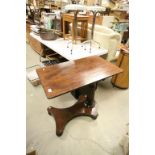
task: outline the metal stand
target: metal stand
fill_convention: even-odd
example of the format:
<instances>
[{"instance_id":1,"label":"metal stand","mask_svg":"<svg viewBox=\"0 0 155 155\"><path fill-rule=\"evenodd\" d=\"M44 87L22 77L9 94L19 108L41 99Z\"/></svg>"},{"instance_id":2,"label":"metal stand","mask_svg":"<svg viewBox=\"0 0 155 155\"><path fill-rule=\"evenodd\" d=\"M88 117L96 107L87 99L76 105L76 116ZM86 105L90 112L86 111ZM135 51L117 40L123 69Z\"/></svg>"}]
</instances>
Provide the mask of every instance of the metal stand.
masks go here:
<instances>
[{"instance_id":1,"label":"metal stand","mask_svg":"<svg viewBox=\"0 0 155 155\"><path fill-rule=\"evenodd\" d=\"M86 48L85 44L89 43L90 45L90 49L89 50L91 54L92 43L93 44L94 43L98 45L98 48L100 48L100 43L93 40L94 32L95 25L96 17L97 13L101 13L98 11L91 11L93 14L93 19L92 26L91 35L91 39L84 42L83 42L81 46L83 47L84 45L84 50L86 50Z\"/></svg>"},{"instance_id":2,"label":"metal stand","mask_svg":"<svg viewBox=\"0 0 155 155\"><path fill-rule=\"evenodd\" d=\"M73 44L75 43L76 44L77 28L77 18L78 12L82 11L81 10L77 10L75 11L74 9L74 41L70 40L67 44L67 48L69 48L69 44L71 44L71 55L73 51ZM72 24L72 26L73 26L73 25Z\"/></svg>"}]
</instances>

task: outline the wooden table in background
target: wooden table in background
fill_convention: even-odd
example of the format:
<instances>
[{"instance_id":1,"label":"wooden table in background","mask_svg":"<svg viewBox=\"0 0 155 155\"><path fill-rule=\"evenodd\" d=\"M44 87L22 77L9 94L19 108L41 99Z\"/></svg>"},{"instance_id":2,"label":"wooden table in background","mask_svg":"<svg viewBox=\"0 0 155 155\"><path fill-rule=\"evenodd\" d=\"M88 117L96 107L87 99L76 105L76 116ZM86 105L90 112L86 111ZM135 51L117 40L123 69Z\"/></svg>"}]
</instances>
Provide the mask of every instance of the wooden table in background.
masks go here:
<instances>
[{"instance_id":1,"label":"wooden table in background","mask_svg":"<svg viewBox=\"0 0 155 155\"><path fill-rule=\"evenodd\" d=\"M78 37L79 36L75 36L74 31L74 26L75 28L74 21L74 14L63 14L63 34L64 40L66 37L67 39L69 35L68 34L68 28L69 30L67 23L72 23L72 31L71 29L72 33L72 39L73 41L77 39ZM88 16L81 15L77 15L77 23L80 22L81 22L81 29L80 40L86 41L85 40L87 39L87 35L88 21Z\"/></svg>"},{"instance_id":2,"label":"wooden table in background","mask_svg":"<svg viewBox=\"0 0 155 155\"><path fill-rule=\"evenodd\" d=\"M60 109L52 107L51 105L47 110L50 116L52 114L55 119L56 125L56 132L57 136L61 136L65 127L65 126L69 121L75 117L80 116L88 116L94 119L96 119L98 115L97 111L96 111L94 98L96 87L97 89L97 82L101 80L122 72L122 69L105 60L104 59L97 56L93 56L85 58L84 58L73 61L70 61L62 63L57 65L45 67L43 68L37 69L37 72L46 95L49 99L53 98L71 91L74 95L74 97L79 100L72 106L68 108Z\"/></svg>"},{"instance_id":3,"label":"wooden table in background","mask_svg":"<svg viewBox=\"0 0 155 155\"><path fill-rule=\"evenodd\" d=\"M102 25L102 23L104 19L103 20L103 16L99 15L101 16L96 16L95 24ZM93 22L93 15L89 15L89 18L88 23L92 24Z\"/></svg>"}]
</instances>

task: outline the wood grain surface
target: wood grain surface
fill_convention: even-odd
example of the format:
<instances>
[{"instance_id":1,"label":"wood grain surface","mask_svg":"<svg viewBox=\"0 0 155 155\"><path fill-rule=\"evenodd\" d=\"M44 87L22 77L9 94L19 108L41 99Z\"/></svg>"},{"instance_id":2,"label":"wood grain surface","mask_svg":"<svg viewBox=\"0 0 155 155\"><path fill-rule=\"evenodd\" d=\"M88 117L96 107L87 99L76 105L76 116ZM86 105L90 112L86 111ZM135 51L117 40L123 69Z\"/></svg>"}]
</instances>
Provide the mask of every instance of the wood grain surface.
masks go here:
<instances>
[{"instance_id":1,"label":"wood grain surface","mask_svg":"<svg viewBox=\"0 0 155 155\"><path fill-rule=\"evenodd\" d=\"M119 73L123 71L123 70L109 62L100 57L96 56L92 56L90 57L84 58L73 61L70 61L62 63L52 66L45 67L43 68L37 69L37 72L44 90L47 97L48 98L52 98L60 95L74 90L83 86L93 83L111 76Z\"/></svg>"},{"instance_id":2,"label":"wood grain surface","mask_svg":"<svg viewBox=\"0 0 155 155\"><path fill-rule=\"evenodd\" d=\"M112 78L112 81L111 81L113 85L119 88L122 88L127 89L129 86L129 51L128 49L123 47L123 49L122 47L116 64L117 66L123 69L123 72L118 75L114 75Z\"/></svg>"},{"instance_id":3,"label":"wood grain surface","mask_svg":"<svg viewBox=\"0 0 155 155\"><path fill-rule=\"evenodd\" d=\"M44 49L42 44L37 40L31 36L29 36L29 43L32 49L36 52L41 55L43 55L43 53Z\"/></svg>"},{"instance_id":4,"label":"wood grain surface","mask_svg":"<svg viewBox=\"0 0 155 155\"><path fill-rule=\"evenodd\" d=\"M81 40L85 40L87 39L87 35L88 21L88 16L81 15L77 15L77 22L81 22L80 30L81 29L80 33L81 33L79 38L76 34L78 33L74 34L75 33L74 30L75 25L74 20L74 14L65 14L67 13L63 14L63 35L64 39L69 37L70 35L72 36L72 40L76 40L77 39ZM71 32L72 30L71 34L67 34L70 32L68 32L69 28L69 25L67 24L72 23L72 28Z\"/></svg>"}]
</instances>

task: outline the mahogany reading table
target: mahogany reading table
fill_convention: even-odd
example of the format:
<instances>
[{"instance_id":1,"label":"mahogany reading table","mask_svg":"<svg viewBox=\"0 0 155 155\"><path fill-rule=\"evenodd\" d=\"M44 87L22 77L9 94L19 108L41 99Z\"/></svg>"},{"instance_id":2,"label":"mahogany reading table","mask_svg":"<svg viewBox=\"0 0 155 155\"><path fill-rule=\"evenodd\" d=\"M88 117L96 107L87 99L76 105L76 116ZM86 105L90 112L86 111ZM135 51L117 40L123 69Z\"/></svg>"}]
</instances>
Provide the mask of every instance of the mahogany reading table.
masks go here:
<instances>
[{"instance_id":1,"label":"mahogany reading table","mask_svg":"<svg viewBox=\"0 0 155 155\"><path fill-rule=\"evenodd\" d=\"M50 116L52 114L55 119L56 125L56 132L57 136L61 136L63 132L65 126L69 121L75 117L80 116L88 116L94 119L96 119L98 115L97 111L96 111L94 98L95 92L97 86L97 82L101 80L122 72L122 71L123 70L116 66L100 57L96 56L92 56L90 57L84 58L73 61L70 61L51 66L44 67L37 70L38 75L45 92L46 96L50 99L66 93L71 92L73 96L77 99L78 99L76 103L72 106L67 108L60 109L52 107L51 105L47 110Z\"/></svg>"}]
</instances>

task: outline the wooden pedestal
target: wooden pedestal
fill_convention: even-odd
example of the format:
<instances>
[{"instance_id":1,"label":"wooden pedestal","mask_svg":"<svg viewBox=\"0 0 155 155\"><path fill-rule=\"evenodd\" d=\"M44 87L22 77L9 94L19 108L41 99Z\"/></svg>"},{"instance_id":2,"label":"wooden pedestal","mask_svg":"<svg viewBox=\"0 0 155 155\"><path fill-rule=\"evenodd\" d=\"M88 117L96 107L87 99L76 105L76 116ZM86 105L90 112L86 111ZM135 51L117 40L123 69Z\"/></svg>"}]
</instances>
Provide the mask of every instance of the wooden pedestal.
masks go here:
<instances>
[{"instance_id":1,"label":"wooden pedestal","mask_svg":"<svg viewBox=\"0 0 155 155\"><path fill-rule=\"evenodd\" d=\"M96 119L98 115L97 111L95 107L95 102L93 102L93 104L91 106L87 105L87 97L85 96L80 96L78 101L72 106L68 108L61 109L55 108L51 106L47 109L49 115L53 115L54 119L55 119L56 127L56 134L57 136L61 136L63 133L65 127L68 122L74 118L80 116L87 116L93 118L91 119Z\"/></svg>"},{"instance_id":2,"label":"wooden pedestal","mask_svg":"<svg viewBox=\"0 0 155 155\"><path fill-rule=\"evenodd\" d=\"M55 108L51 106L47 109L49 115L53 115L54 118L56 123L56 134L57 136L61 136L66 125L69 121L76 117L81 116L88 116L92 118L92 119L96 119L98 115L97 111L95 107L95 103L94 98L96 87L96 83L94 83L80 88L74 91L74 95L72 95L76 98L78 98L78 101L72 106L68 108L61 109Z\"/></svg>"},{"instance_id":3,"label":"wooden pedestal","mask_svg":"<svg viewBox=\"0 0 155 155\"><path fill-rule=\"evenodd\" d=\"M40 68L36 70L38 74L39 78L44 89L46 95L48 99L70 92L72 92L73 96L78 100L73 106L66 108L61 109L55 108L51 106L47 109L49 115L53 115L56 125L56 132L57 136L61 136L66 125L70 120L78 116L88 116L94 119L96 119L98 115L97 111L96 111L94 98L97 85L96 83L101 80L111 76L119 73L123 70L105 60L97 56L92 56L90 57L84 58L73 61L69 61L55 65Z\"/></svg>"}]
</instances>

